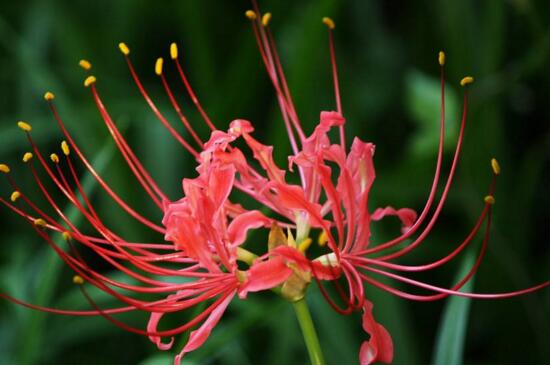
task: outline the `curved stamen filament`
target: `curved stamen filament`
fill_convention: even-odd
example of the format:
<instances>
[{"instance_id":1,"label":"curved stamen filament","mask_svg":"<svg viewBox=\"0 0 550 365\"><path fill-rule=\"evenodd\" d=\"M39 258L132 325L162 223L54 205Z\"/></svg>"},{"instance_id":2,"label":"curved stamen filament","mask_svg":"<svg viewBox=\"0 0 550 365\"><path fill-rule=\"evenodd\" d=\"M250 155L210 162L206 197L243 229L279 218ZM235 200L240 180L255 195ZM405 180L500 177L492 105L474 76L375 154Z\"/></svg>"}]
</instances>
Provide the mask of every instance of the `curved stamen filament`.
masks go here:
<instances>
[{"instance_id":1,"label":"curved stamen filament","mask_svg":"<svg viewBox=\"0 0 550 365\"><path fill-rule=\"evenodd\" d=\"M112 137L134 175L140 184L144 189L155 204L162 210L162 202L158 199L169 200L161 190L140 162L131 149L112 120L105 107L94 84L90 86L97 107Z\"/></svg>"},{"instance_id":2,"label":"curved stamen filament","mask_svg":"<svg viewBox=\"0 0 550 365\"><path fill-rule=\"evenodd\" d=\"M149 220L137 212L133 209L113 191L110 187L97 172L78 147L62 121L53 102L50 102L49 105L53 115L65 137L73 150L89 172L96 180L105 192L125 211L131 216L138 221L149 228L162 234L165 234L165 229Z\"/></svg>"},{"instance_id":3,"label":"curved stamen filament","mask_svg":"<svg viewBox=\"0 0 550 365\"><path fill-rule=\"evenodd\" d=\"M336 104L338 113L343 114L341 102L339 82L337 65L336 60L336 56L334 42L334 22L329 18L323 18L323 22L327 25L329 40L329 47L334 88ZM344 125L339 126L340 140L341 146L345 149L346 145L345 138Z\"/></svg>"},{"instance_id":4,"label":"curved stamen filament","mask_svg":"<svg viewBox=\"0 0 550 365\"><path fill-rule=\"evenodd\" d=\"M171 55L173 60L175 64L179 75L193 103L196 107L206 123L211 130L216 130L216 128L208 116L198 99L185 74L179 60L177 53L177 47L174 42L171 46Z\"/></svg>"},{"instance_id":5,"label":"curved stamen filament","mask_svg":"<svg viewBox=\"0 0 550 365\"><path fill-rule=\"evenodd\" d=\"M125 59L132 77L135 83L143 97L157 118L179 143L190 153L196 158L198 157L198 152L176 131L159 110L148 94L141 82L135 70L128 54L124 54Z\"/></svg>"},{"instance_id":6,"label":"curved stamen filament","mask_svg":"<svg viewBox=\"0 0 550 365\"><path fill-rule=\"evenodd\" d=\"M439 182L443 155L445 130L445 73L444 62L440 63L440 87L441 103L440 126L438 152L434 177L427 201L420 215L411 228L406 232L400 236L394 239L370 249L361 252L360 254L374 253L394 246L402 242L413 235L423 223L428 214L434 200Z\"/></svg>"},{"instance_id":7,"label":"curved stamen filament","mask_svg":"<svg viewBox=\"0 0 550 365\"><path fill-rule=\"evenodd\" d=\"M164 89L170 100L174 109L187 130L198 145L202 148L203 142L198 136L190 124L188 120L184 115L179 104L178 103L163 73L158 76L160 76Z\"/></svg>"}]
</instances>

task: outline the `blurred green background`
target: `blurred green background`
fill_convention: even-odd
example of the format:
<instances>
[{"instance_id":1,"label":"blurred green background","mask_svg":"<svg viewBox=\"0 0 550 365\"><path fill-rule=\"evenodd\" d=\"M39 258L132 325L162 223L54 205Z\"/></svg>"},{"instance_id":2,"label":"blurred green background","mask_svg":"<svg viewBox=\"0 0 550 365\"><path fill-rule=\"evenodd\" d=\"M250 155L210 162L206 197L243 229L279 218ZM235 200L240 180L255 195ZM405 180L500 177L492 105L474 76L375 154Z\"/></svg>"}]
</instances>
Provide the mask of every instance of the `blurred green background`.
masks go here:
<instances>
[{"instance_id":1,"label":"blurred green background","mask_svg":"<svg viewBox=\"0 0 550 365\"><path fill-rule=\"evenodd\" d=\"M321 111L334 109L326 30L320 17L332 15L337 25L335 38L348 140L355 136L375 143L377 179L372 192L371 208L388 205L421 209L431 183L437 147L439 102L437 53L441 48L447 52L448 141L445 167L449 166L460 116L461 92L458 82L465 74L477 77L471 93L471 112L457 178L438 225L425 243L401 263L424 263L440 257L465 237L479 214L490 178L489 159L496 155L504 170L498 181L492 237L487 257L469 289L484 293L519 289L550 278L549 222L550 140L548 97L550 90L550 9L546 0L399 2L356 0L281 1L260 0L263 11L273 11L272 25L300 116L310 133ZM136 89L116 46L121 39L129 44L138 73L164 112L178 123L152 67L157 56L168 56L169 42L178 41L184 65L199 96L216 125L223 130L235 117L253 120L257 138L275 146L276 161L284 165L289 148L272 89L265 75L248 20L242 14L251 5L246 1L187 0L158 2L129 0L109 1L60 1L30 0L23 2L1 2L0 11L0 157L9 164L25 190L36 191L20 158L29 146L14 122L21 119L33 123L33 135L45 153L57 150L61 136L42 97L45 90L55 91L57 105L79 144L120 194L153 219L159 219L113 146L88 91L81 86L85 75L76 65L81 57L92 61L99 90L114 119L124 128L127 139L172 199L181 198L181 178L194 175L192 160L157 122ZM432 303L411 303L368 286L367 296L375 303L374 316L392 333L395 349L395 364L550 364L550 290L514 299L491 301L453 299ZM173 354L162 354L145 338L126 333L101 318L70 318L34 312L4 301L0 303L0 364L170 364ZM186 357L185 364L307 364L307 356L291 306L268 292L235 301L204 347ZM89 308L79 291L70 284L72 274L20 219L3 208L0 259L0 290L32 303L67 308ZM334 313L312 285L309 300L328 364L356 364L360 342L365 339L358 314L346 317ZM144 241L152 238L147 231L116 209L107 196L90 184L90 191L104 219L124 237ZM479 238L470 253L462 254L455 262L419 278L446 286L472 260ZM173 69L167 65L166 72L195 126L201 121L179 86ZM396 235L397 225L387 224L374 228L374 242ZM146 325L147 315L135 314L123 318L137 327ZM97 294L98 303L106 307L117 305L113 300ZM0 190L4 198L12 192L5 182ZM185 313L172 324L187 318Z\"/></svg>"}]
</instances>

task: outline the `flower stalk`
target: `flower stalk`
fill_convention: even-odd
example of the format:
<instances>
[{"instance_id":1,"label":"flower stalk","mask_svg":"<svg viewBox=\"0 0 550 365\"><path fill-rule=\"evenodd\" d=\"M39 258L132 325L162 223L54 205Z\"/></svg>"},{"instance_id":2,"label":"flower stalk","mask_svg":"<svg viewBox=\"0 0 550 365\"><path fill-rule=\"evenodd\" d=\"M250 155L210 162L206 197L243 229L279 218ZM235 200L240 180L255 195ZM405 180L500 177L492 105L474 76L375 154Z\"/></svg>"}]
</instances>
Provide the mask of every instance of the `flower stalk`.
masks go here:
<instances>
[{"instance_id":1,"label":"flower stalk","mask_svg":"<svg viewBox=\"0 0 550 365\"><path fill-rule=\"evenodd\" d=\"M306 346L307 347L310 359L312 365L324 365L325 363L324 358L316 331L311 316L306 300L304 298L292 303L298 320Z\"/></svg>"}]
</instances>

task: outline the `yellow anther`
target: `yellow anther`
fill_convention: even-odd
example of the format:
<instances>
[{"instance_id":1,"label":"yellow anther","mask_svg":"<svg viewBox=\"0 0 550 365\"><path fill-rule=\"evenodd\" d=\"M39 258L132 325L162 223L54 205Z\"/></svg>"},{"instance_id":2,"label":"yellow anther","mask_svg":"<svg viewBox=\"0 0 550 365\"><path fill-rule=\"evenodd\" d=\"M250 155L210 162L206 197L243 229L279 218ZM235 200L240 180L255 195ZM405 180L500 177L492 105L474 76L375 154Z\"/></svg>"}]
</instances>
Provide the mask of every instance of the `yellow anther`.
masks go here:
<instances>
[{"instance_id":1,"label":"yellow anther","mask_svg":"<svg viewBox=\"0 0 550 365\"><path fill-rule=\"evenodd\" d=\"M321 21L331 29L333 29L335 28L335 24L333 20L329 17L323 17Z\"/></svg>"},{"instance_id":2,"label":"yellow anther","mask_svg":"<svg viewBox=\"0 0 550 365\"><path fill-rule=\"evenodd\" d=\"M30 132L32 129L31 125L23 121L19 121L17 124L19 128L26 132Z\"/></svg>"},{"instance_id":3,"label":"yellow anther","mask_svg":"<svg viewBox=\"0 0 550 365\"><path fill-rule=\"evenodd\" d=\"M83 86L88 87L96 82L96 80L95 76L89 76L85 79L84 84L85 85Z\"/></svg>"},{"instance_id":4,"label":"yellow anther","mask_svg":"<svg viewBox=\"0 0 550 365\"><path fill-rule=\"evenodd\" d=\"M69 146L67 142L63 140L61 143L61 148L64 154L67 156L70 154L70 150Z\"/></svg>"},{"instance_id":5,"label":"yellow anther","mask_svg":"<svg viewBox=\"0 0 550 365\"><path fill-rule=\"evenodd\" d=\"M465 86L474 82L474 78L470 76L466 76L468 77L464 77L460 82L460 85L463 86Z\"/></svg>"},{"instance_id":6,"label":"yellow anther","mask_svg":"<svg viewBox=\"0 0 550 365\"><path fill-rule=\"evenodd\" d=\"M493 205L495 202L495 198L491 195L487 195L486 197L485 195L484 202L491 205Z\"/></svg>"},{"instance_id":7,"label":"yellow anther","mask_svg":"<svg viewBox=\"0 0 550 365\"><path fill-rule=\"evenodd\" d=\"M446 56L444 52L442 51L440 51L438 55L438 59L439 65L443 66L444 65L446 60Z\"/></svg>"},{"instance_id":8,"label":"yellow anther","mask_svg":"<svg viewBox=\"0 0 550 365\"><path fill-rule=\"evenodd\" d=\"M27 162L31 160L33 158L33 154L30 152L26 152L23 156L22 161L26 163Z\"/></svg>"},{"instance_id":9,"label":"yellow anther","mask_svg":"<svg viewBox=\"0 0 550 365\"><path fill-rule=\"evenodd\" d=\"M10 199L12 202L16 202L19 198L21 195L19 191L15 191L11 194Z\"/></svg>"},{"instance_id":10,"label":"yellow anther","mask_svg":"<svg viewBox=\"0 0 550 365\"><path fill-rule=\"evenodd\" d=\"M33 224L38 227L42 228L46 228L47 226L47 224L45 220L41 218L38 218L34 220Z\"/></svg>"},{"instance_id":11,"label":"yellow anther","mask_svg":"<svg viewBox=\"0 0 550 365\"><path fill-rule=\"evenodd\" d=\"M155 73L160 76L162 74L163 66L163 58L159 58L156 60L155 67Z\"/></svg>"},{"instance_id":12,"label":"yellow anther","mask_svg":"<svg viewBox=\"0 0 550 365\"><path fill-rule=\"evenodd\" d=\"M491 161L491 166L493 171L495 175L499 175L501 171L500 165L496 159L494 158L492 158Z\"/></svg>"},{"instance_id":13,"label":"yellow anther","mask_svg":"<svg viewBox=\"0 0 550 365\"><path fill-rule=\"evenodd\" d=\"M50 156L51 161L57 164L58 162L59 164L59 158L57 154L53 153Z\"/></svg>"},{"instance_id":14,"label":"yellow anther","mask_svg":"<svg viewBox=\"0 0 550 365\"><path fill-rule=\"evenodd\" d=\"M127 45L123 42L122 42L118 44L120 51L125 55L129 55L130 51L130 50Z\"/></svg>"},{"instance_id":15,"label":"yellow anther","mask_svg":"<svg viewBox=\"0 0 550 365\"><path fill-rule=\"evenodd\" d=\"M268 12L269 13L265 13L262 17L262 25L265 27L267 27L272 17L272 14Z\"/></svg>"},{"instance_id":16,"label":"yellow anther","mask_svg":"<svg viewBox=\"0 0 550 365\"><path fill-rule=\"evenodd\" d=\"M62 233L62 236L65 241L70 241L72 238L71 234L69 233L71 232L66 231Z\"/></svg>"},{"instance_id":17,"label":"yellow anther","mask_svg":"<svg viewBox=\"0 0 550 365\"><path fill-rule=\"evenodd\" d=\"M44 94L44 98L46 101L50 101L54 99L55 97L55 96L51 91L50 93L49 91Z\"/></svg>"},{"instance_id":18,"label":"yellow anther","mask_svg":"<svg viewBox=\"0 0 550 365\"><path fill-rule=\"evenodd\" d=\"M75 275L72 280L74 284L78 285L82 285L84 284L84 280L81 276L77 275Z\"/></svg>"},{"instance_id":19,"label":"yellow anther","mask_svg":"<svg viewBox=\"0 0 550 365\"><path fill-rule=\"evenodd\" d=\"M308 237L309 238L307 238L300 242L298 249L302 252L306 252L307 250L310 246L312 242L312 239Z\"/></svg>"},{"instance_id":20,"label":"yellow anther","mask_svg":"<svg viewBox=\"0 0 550 365\"><path fill-rule=\"evenodd\" d=\"M251 10L247 10L245 13L245 15L248 19L253 20L255 20L257 17L257 15L255 11Z\"/></svg>"},{"instance_id":21,"label":"yellow anther","mask_svg":"<svg viewBox=\"0 0 550 365\"><path fill-rule=\"evenodd\" d=\"M319 236L317 241L319 246L323 247L324 246L327 244L328 240L328 236L326 231L324 229Z\"/></svg>"},{"instance_id":22,"label":"yellow anther","mask_svg":"<svg viewBox=\"0 0 550 365\"><path fill-rule=\"evenodd\" d=\"M177 44L173 42L170 46L170 55L173 60L177 59L178 57L178 49Z\"/></svg>"},{"instance_id":23,"label":"yellow anther","mask_svg":"<svg viewBox=\"0 0 550 365\"><path fill-rule=\"evenodd\" d=\"M85 70L90 70L92 67L91 63L87 60L85 59L81 59L79 62L79 66Z\"/></svg>"},{"instance_id":24,"label":"yellow anther","mask_svg":"<svg viewBox=\"0 0 550 365\"><path fill-rule=\"evenodd\" d=\"M5 173L9 173L10 171L10 169L8 165L4 164L0 164L0 172Z\"/></svg>"}]
</instances>

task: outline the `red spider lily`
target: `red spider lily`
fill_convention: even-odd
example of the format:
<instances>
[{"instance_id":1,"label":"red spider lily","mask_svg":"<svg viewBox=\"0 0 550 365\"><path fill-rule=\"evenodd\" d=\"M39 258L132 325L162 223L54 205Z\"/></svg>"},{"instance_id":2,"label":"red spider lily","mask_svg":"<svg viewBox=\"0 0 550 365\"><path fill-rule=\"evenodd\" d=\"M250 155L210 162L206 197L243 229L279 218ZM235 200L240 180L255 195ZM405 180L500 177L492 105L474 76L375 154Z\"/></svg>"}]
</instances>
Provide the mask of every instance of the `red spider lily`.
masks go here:
<instances>
[{"instance_id":1,"label":"red spider lily","mask_svg":"<svg viewBox=\"0 0 550 365\"><path fill-rule=\"evenodd\" d=\"M32 139L30 125L24 122L18 124L26 133L32 148L24 157L37 186L58 217L48 215L23 193L5 165L0 165L14 191L10 201L0 198L0 202L25 219L76 273L75 280L94 309L87 311L63 310L32 305L0 292L2 297L31 308L54 313L86 316L101 315L121 328L147 336L162 350L171 349L174 335L198 326L174 362L179 363L183 355L202 345L235 295L245 298L248 292L274 289L291 301L302 298L312 277L316 280L323 294L333 308L343 314L363 309L363 328L371 337L360 346L360 364L393 361L393 345L389 332L373 318L373 304L365 298L365 282L412 300L436 300L452 295L482 298L500 298L528 293L550 285L550 281L521 291L499 294L473 294L459 291L478 269L487 248L496 175L501 171L496 160L492 160L493 178L480 217L471 232L451 253L433 263L417 266L395 264L394 260L412 251L423 242L437 221L451 186L458 162L466 123L468 99L467 86L474 80L468 76L460 82L465 86L463 115L454 158L439 201L435 199L441 173L444 132L444 54L440 53L442 104L439 146L434 178L426 204L419 216L411 209L379 208L371 214L368 209L369 192L375 178L373 159L374 145L355 138L348 149L345 138L345 120L341 105L333 37L334 22L328 18L323 19L329 30L329 43L337 111L321 112L319 123L311 135L307 136L298 117L269 26L270 14L261 14L255 2L255 9L245 13L251 21L260 54L274 88L293 152L289 159L288 172L297 171L301 185L289 183L286 178L287 172L276 165L272 157L273 147L263 145L252 136L254 129L250 122L240 119L232 121L227 131L217 130L198 100L179 62L176 44L170 48L171 58L192 101L212 132L208 141L203 141L190 124L163 74L163 59L158 59L155 68L170 101L192 141L185 140L157 107L142 84L130 60L130 49L123 43L119 44L137 87L155 115L171 134L197 161L197 177L183 180L184 198L172 202L161 189L138 158L109 114L99 94L94 76L89 76L84 83L89 88L104 123L139 184L163 217L161 223L154 222L135 210L113 190L96 171L71 137L55 107L53 93L46 93L45 97L66 140L61 144L64 160L55 154L50 155L53 168ZM95 178L100 186L126 213L163 238L162 242L129 242L108 227L96 211L81 185L74 164L74 156ZM470 244L485 222L485 234L478 258L467 275L447 290L394 273L431 270L452 260ZM62 212L57 201L41 179L34 164L35 159L63 196L78 209L95 230L94 234L85 234ZM396 238L373 246L370 242L370 222L394 215L404 224L402 234ZM135 285L112 279L89 265L79 252L80 246L90 250L114 268L140 283ZM158 330L158 324L164 315L207 303L207 307L187 323L169 330ZM243 248L248 230L271 228L266 252L259 257ZM274 218L230 202L229 195L234 190L241 191L272 211ZM150 312L150 319L146 330L131 327L112 316L134 310ZM85 288L85 281L122 302L121 307L105 309L98 307ZM428 295L407 293L384 284L370 274L385 276L433 292ZM312 230L318 230L325 252L314 259L308 251ZM244 152L232 145L238 138L244 141L260 168L255 168ZM323 286L323 281L332 281L344 306L339 306ZM62 233L68 243L68 251L50 237L56 232ZM330 143L329 131L338 129L339 143ZM249 270L238 269L237 260L249 264ZM418 232L417 238L406 246L400 245ZM80 64L89 71L90 64L83 60ZM169 342L163 342L162 337L170 337ZM340 285L344 280L347 290Z\"/></svg>"},{"instance_id":2,"label":"red spider lily","mask_svg":"<svg viewBox=\"0 0 550 365\"><path fill-rule=\"evenodd\" d=\"M229 201L228 196L234 187L236 168L214 157L229 149L229 143L241 135L237 130L227 133L215 130L192 90L178 61L176 44L171 45L171 56L189 94L213 132L209 141L203 142L193 130L178 105L162 73L162 60L157 61L156 70L184 125L195 138L199 151L181 137L157 108L143 87L129 58L129 48L122 42L119 46L125 56L131 73L140 91L158 118L181 144L196 158L198 177L183 180L184 198L174 202L170 201L139 160L110 116L99 94L94 76L87 76L84 85L89 87L99 112L118 148L145 193L158 208L163 217L162 224L155 223L136 211L113 190L93 167L67 130L55 106L53 93L49 92L44 95L66 140L61 143L63 161L58 154L50 154L51 166L32 138L30 124L21 121L17 124L26 134L32 148L23 158L38 188L57 216L49 215L25 195L12 176L8 165L0 164L0 171L6 174L8 182L14 190L9 201L0 197L0 202L27 221L34 229L76 273L73 281L78 284L94 309L86 311L68 310L43 307L23 302L4 293L0 293L2 297L27 307L52 313L85 316L100 315L122 328L135 333L148 336L161 350L170 349L174 340L173 336L200 325L198 329L191 332L189 340L175 360L177 365L185 353L192 351L202 345L236 293L243 297L249 292L271 289L281 284L293 273L282 259L252 262L255 256L241 247L250 228L271 227L274 221L256 210L247 210ZM82 186L75 168L73 155L93 176L104 191L127 213L146 227L164 237L165 242L130 242L113 231L97 212ZM42 168L58 190L86 219L94 229L94 234L86 234L60 210L60 205L39 175L38 168ZM92 251L116 270L140 283L136 285L112 279L90 266L79 252L79 246ZM201 305L208 301L213 301L189 322L170 330L158 330L157 326L163 315ZM112 315L137 310L152 313L146 330L134 328L116 319ZM86 282L119 300L122 305L116 308L103 309L98 307L83 285ZM68 250L56 243L50 234L60 232L68 243ZM238 270L237 259L250 263L250 269L245 271ZM84 60L80 64L86 69L90 69L90 63ZM168 343L162 342L161 337L172 337ZM246 168L251 174L256 173L250 168Z\"/></svg>"}]
</instances>

